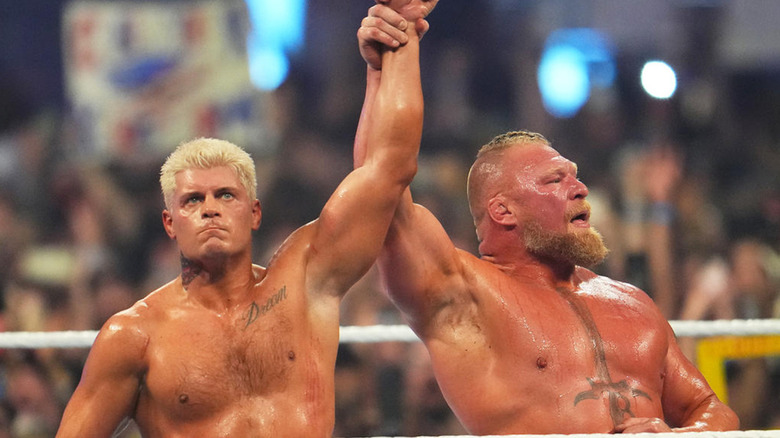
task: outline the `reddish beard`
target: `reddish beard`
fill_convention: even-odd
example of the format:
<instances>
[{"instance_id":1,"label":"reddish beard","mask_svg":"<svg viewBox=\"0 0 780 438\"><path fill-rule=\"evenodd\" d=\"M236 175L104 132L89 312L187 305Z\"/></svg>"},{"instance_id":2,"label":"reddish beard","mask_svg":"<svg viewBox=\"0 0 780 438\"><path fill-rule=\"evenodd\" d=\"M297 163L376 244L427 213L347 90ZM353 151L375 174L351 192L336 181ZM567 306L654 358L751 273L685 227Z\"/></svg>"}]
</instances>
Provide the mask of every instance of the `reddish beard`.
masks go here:
<instances>
[{"instance_id":1,"label":"reddish beard","mask_svg":"<svg viewBox=\"0 0 780 438\"><path fill-rule=\"evenodd\" d=\"M530 221L526 223L524 234L524 240L526 248L531 254L558 262L571 264L591 268L602 262L608 253L608 251L599 232L592 228L580 233L558 233L544 229L537 221Z\"/></svg>"}]
</instances>

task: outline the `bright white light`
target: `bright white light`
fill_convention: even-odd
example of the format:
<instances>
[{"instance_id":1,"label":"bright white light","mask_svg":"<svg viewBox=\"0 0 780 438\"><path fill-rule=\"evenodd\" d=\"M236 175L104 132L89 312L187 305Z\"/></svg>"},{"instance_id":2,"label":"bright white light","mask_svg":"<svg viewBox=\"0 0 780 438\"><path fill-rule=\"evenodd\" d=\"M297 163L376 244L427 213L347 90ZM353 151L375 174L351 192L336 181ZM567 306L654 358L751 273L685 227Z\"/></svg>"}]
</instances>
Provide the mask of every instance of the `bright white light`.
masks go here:
<instances>
[{"instance_id":1,"label":"bright white light","mask_svg":"<svg viewBox=\"0 0 780 438\"><path fill-rule=\"evenodd\" d=\"M651 96L657 99L667 99L674 95L677 87L676 75L673 69L666 63L662 61L649 61L643 67L641 73L641 83L645 91Z\"/></svg>"}]
</instances>

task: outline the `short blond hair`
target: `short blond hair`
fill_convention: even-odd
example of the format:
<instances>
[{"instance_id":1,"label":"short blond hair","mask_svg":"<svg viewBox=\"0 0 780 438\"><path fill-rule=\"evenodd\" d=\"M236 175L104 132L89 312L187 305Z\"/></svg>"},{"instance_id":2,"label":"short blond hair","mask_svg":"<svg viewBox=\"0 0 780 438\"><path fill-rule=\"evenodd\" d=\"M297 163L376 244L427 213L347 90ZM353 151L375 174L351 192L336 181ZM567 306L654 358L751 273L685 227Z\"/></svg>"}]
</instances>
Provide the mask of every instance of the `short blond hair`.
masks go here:
<instances>
[{"instance_id":1,"label":"short blond hair","mask_svg":"<svg viewBox=\"0 0 780 438\"><path fill-rule=\"evenodd\" d=\"M504 172L502 158L503 152L510 148L526 144L540 144L551 147L551 143L541 134L529 131L519 130L504 133L497 136L481 147L468 175L467 188L467 194L469 205L475 224L480 221L484 213L484 204L488 196L487 191L499 187L504 180Z\"/></svg>"},{"instance_id":2,"label":"short blond hair","mask_svg":"<svg viewBox=\"0 0 780 438\"><path fill-rule=\"evenodd\" d=\"M161 168L160 175L160 184L166 207L170 208L176 188L176 174L186 169L207 169L224 166L232 168L235 172L240 182L252 200L256 199L257 186L255 164L251 157L245 150L234 144L224 140L209 138L199 138L181 144L170 154Z\"/></svg>"},{"instance_id":3,"label":"short blond hair","mask_svg":"<svg viewBox=\"0 0 780 438\"><path fill-rule=\"evenodd\" d=\"M521 130L516 131L510 131L499 135L490 140L489 142L481 147L477 154L477 162L481 158L494 152L506 149L512 146L529 143L540 143L551 147L551 143L541 134L529 131Z\"/></svg>"}]
</instances>

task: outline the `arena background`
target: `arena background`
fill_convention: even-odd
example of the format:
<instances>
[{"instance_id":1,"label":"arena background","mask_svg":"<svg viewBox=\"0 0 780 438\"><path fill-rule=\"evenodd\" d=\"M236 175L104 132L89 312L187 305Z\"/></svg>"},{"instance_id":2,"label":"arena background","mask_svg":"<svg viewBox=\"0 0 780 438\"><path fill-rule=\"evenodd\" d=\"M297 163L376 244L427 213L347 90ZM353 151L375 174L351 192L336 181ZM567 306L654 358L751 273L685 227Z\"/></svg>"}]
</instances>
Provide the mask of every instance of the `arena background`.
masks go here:
<instances>
[{"instance_id":1,"label":"arena background","mask_svg":"<svg viewBox=\"0 0 780 438\"><path fill-rule=\"evenodd\" d=\"M356 48L356 31L370 0L289 1L304 6L299 29L279 41L264 33L261 2L225 1L148 2L32 0L1 0L0 11L0 327L4 331L96 330L111 315L178 274L178 253L162 231L157 173L163 158L178 142L200 134L224 137L247 147L256 157L264 222L256 237L256 263L265 264L272 250L291 230L315 218L330 193L351 167L351 145L362 100L365 68ZM590 186L595 221L613 252L598 271L641 287L657 300L670 320L777 318L780 277L780 69L780 2L769 0L706 1L572 0L443 0L430 18L431 30L421 45L426 112L420 171L413 185L416 199L436 213L460 247L475 252L475 238L464 195L466 170L479 146L498 133L520 128L543 132L560 152L579 164L581 179ZM339 436L463 434L430 375L427 354L418 342L342 345L337 368L337 432ZM5 349L0 357L0 436L51 436L80 373L87 349ZM780 428L780 369L776 364L777 337L755 347L714 347L767 352L771 356L743 359L715 354L726 371L729 404L740 414L743 430ZM573 50L584 66L584 98L567 109L553 108L539 89L539 68L554 43ZM373 271L346 297L341 325L403 324L399 314L382 296ZM672 190L668 211L652 211L644 193L652 152L661 145L676 150L682 177ZM655 59L664 60L676 70L677 92L667 100L650 98L639 81L643 63ZM282 78L284 60L260 57L268 46L289 63L289 72ZM696 360L696 339L680 339L689 355ZM265 73L280 61L276 89Z\"/></svg>"}]
</instances>

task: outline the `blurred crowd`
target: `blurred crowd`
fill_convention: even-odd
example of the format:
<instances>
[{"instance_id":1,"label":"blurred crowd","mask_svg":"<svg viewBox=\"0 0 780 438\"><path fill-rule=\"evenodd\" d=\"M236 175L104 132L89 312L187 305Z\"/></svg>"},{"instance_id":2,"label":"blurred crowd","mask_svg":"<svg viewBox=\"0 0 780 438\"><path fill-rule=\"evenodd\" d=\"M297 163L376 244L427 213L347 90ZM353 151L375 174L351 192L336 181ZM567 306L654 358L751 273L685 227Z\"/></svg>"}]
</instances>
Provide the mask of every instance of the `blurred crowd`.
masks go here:
<instances>
[{"instance_id":1,"label":"blurred crowd","mask_svg":"<svg viewBox=\"0 0 780 438\"><path fill-rule=\"evenodd\" d=\"M581 179L589 186L594 225L601 231L612 253L597 271L639 286L654 298L668 319L780 318L780 125L779 84L761 74L731 74L718 68L700 24L687 40L687 54L680 62L690 86L668 101L652 101L621 76L613 89L597 92L575 117L557 120L545 113L534 85L539 42L528 29L534 28L521 14L502 17L516 22L510 35L491 26L485 8L465 6L461 9L441 7L423 44L423 85L426 97L426 121L418 176L413 184L414 198L434 212L460 247L476 253L476 240L465 196L465 175L477 149L494 135L517 128L542 132L563 155L578 163ZM157 179L163 156L91 159L74 153L75 127L65 109L48 106L0 116L0 331L97 330L109 316L179 275L179 255L161 227L162 202ZM268 103L264 122L272 134L261 144L242 145L255 152L264 222L255 237L255 263L266 265L272 251L290 231L315 218L329 195L351 167L351 146L362 100L364 68L353 45L298 59L289 79L277 90L264 96ZM420 343L342 344L336 365L336 436L464 434L433 379L427 353ZM79 378L87 349L0 350L0 437L53 437L62 410ZM738 412L744 429L780 428L780 364L770 357L728 361L729 404ZM383 295L374 270L350 291L343 304L342 325L403 324L401 316ZM364 7L350 13L329 10L322 2L311 2L320 23L342 23L327 28L352 43ZM1 88L6 98L22 79L6 76ZM686 353L695 360L695 339L680 339ZM617 65L628 72L636 60L628 56ZM486 31L465 33L466 26ZM125 435L135 435L131 424Z\"/></svg>"}]
</instances>

